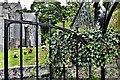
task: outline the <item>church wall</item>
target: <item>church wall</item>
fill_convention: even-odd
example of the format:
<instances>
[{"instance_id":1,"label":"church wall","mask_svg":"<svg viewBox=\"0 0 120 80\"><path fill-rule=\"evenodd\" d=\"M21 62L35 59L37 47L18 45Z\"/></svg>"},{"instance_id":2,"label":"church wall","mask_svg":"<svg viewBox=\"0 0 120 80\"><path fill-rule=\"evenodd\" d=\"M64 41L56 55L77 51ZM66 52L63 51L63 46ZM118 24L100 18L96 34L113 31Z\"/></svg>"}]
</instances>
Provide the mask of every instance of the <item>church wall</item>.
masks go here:
<instances>
[{"instance_id":1,"label":"church wall","mask_svg":"<svg viewBox=\"0 0 120 80\"><path fill-rule=\"evenodd\" d=\"M0 5L0 52L3 51L4 43L4 20L3 19L4 17L2 13L2 8L3 8L1 4Z\"/></svg>"},{"instance_id":2,"label":"church wall","mask_svg":"<svg viewBox=\"0 0 120 80\"><path fill-rule=\"evenodd\" d=\"M0 51L3 51L4 43L4 29L3 25L4 27L4 23L3 19L0 18L0 24L1 22L0 27Z\"/></svg>"},{"instance_id":3,"label":"church wall","mask_svg":"<svg viewBox=\"0 0 120 80\"><path fill-rule=\"evenodd\" d=\"M7 4L11 7L11 10L3 7L6 7L2 4L4 3L0 3L0 52L3 51L4 47L4 19L20 20L20 14L15 12L18 8L19 10L21 9L21 5L17 3L9 3ZM8 42L9 40L8 44L9 48L18 48L18 47L20 44L20 24L11 24L9 28L10 30L9 29ZM27 38L27 46L35 46L35 40L36 42L35 38L36 40L35 35L35 26L30 25L28 24L30 27L27 32L28 32L27 35L28 35ZM35 23L36 18L35 20L35 16L34 13L23 13L23 19L25 20L34 21ZM24 47L25 43L25 32L24 28L25 26L23 23L23 28L22 33L23 31L23 38L22 36L23 42L22 44ZM38 39L39 37L38 43L40 44L38 44L40 47L41 43L41 32L40 27L38 31L39 31L38 35L39 33ZM13 9L12 8L15 6L17 5L17 7ZM31 33L30 31L31 28Z\"/></svg>"}]
</instances>

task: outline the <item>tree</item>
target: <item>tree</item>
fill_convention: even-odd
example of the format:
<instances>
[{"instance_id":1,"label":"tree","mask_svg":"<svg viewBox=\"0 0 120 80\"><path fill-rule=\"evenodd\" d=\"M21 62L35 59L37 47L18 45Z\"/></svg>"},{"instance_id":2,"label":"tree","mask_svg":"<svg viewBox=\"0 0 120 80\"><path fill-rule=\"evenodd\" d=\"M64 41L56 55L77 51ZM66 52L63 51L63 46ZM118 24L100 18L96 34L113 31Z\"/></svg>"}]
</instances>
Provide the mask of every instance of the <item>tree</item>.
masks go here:
<instances>
[{"instance_id":1,"label":"tree","mask_svg":"<svg viewBox=\"0 0 120 80\"><path fill-rule=\"evenodd\" d=\"M72 20L74 16L75 15L78 8L80 4L80 2L67 2L67 5L66 5L68 9L69 13L69 19Z\"/></svg>"},{"instance_id":2,"label":"tree","mask_svg":"<svg viewBox=\"0 0 120 80\"><path fill-rule=\"evenodd\" d=\"M31 9L32 11L36 11L39 10L39 20L40 22L48 24L48 19L50 14L52 18L52 24L54 25L60 22L62 22L63 17L65 20L68 20L68 17L70 20L72 16L73 18L73 14L75 14L78 6L79 6L79 3L77 2L68 2L66 6L62 6L60 2L57 1L51 2L50 1L46 2L45 1L43 2L39 0L41 2L33 2L33 4L31 4ZM46 34L48 33L48 29L49 28L45 27L40 28L42 29L42 33L43 41L42 42L46 41L45 40Z\"/></svg>"},{"instance_id":3,"label":"tree","mask_svg":"<svg viewBox=\"0 0 120 80\"><path fill-rule=\"evenodd\" d=\"M49 23L49 19L48 21L49 18L49 15L53 16L52 17L52 24L54 24L54 25L58 22L62 20L62 14L61 16L62 7L60 2L33 2L33 4L31 6L31 10L35 11L39 10L39 20L40 22L48 24ZM45 42L49 28L47 27L41 27L42 37L42 41L40 42L44 43L45 43Z\"/></svg>"},{"instance_id":4,"label":"tree","mask_svg":"<svg viewBox=\"0 0 120 80\"><path fill-rule=\"evenodd\" d=\"M48 23L48 20L50 14L52 17L52 19L54 23L55 24L60 21L62 20L63 16L61 15L62 11L62 7L60 2L33 2L33 4L31 6L31 10L36 10L34 11L40 10L40 12L39 16L40 22L47 23Z\"/></svg>"}]
</instances>

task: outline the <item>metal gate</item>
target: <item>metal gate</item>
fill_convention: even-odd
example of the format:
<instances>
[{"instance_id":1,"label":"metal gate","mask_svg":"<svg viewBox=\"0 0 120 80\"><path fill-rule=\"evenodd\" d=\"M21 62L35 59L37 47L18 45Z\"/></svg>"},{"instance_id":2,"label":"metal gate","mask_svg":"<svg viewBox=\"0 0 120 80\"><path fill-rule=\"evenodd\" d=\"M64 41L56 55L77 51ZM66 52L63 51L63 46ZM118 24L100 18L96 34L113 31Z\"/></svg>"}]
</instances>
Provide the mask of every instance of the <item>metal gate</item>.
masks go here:
<instances>
[{"instance_id":1,"label":"metal gate","mask_svg":"<svg viewBox=\"0 0 120 80\"><path fill-rule=\"evenodd\" d=\"M5 19L4 22L4 76L5 80L8 80L9 79L8 75L9 77L8 68L8 49L9 51L8 46L8 29L10 25L14 23L19 24L20 24L20 71L21 75L20 79L22 80L24 79L23 76L23 63L22 58L23 60L22 53L22 35L23 37L22 30L22 24L26 24L35 25L36 27L36 47L35 45L36 49L36 79L39 80L38 69L39 66L38 61L39 63L38 58L38 26L50 27L49 28L49 33L50 37L52 37L52 33L51 29L54 28L60 30L64 33L66 32L71 34L72 33L76 34L75 37L76 35L76 40L75 44L76 48L76 55L75 55L77 58L78 54L78 41L79 39L82 43L86 43L86 42L82 37L77 35L78 31L78 27L76 24L76 31L73 31L69 29L66 29L64 25L64 20L63 23L63 27L55 26L51 24L52 19L50 17L49 22L49 24L45 24L38 22L38 15L39 13L37 12L35 13L36 17L36 22L28 21L23 20L22 15L22 9L20 12L21 16L21 20L9 20ZM110 10L109 11L108 15L107 16L106 14L104 19L102 19L103 23L101 23L101 27L104 35L107 29L108 24L112 14L118 3L116 2L114 2L111 6ZM71 29L73 25L80 22L81 19L78 18L81 18L80 15L84 5L85 5L83 1L80 5L80 6L74 18L72 23L71 24ZM98 2L94 2L94 10L95 10L94 12L95 16L94 14L94 19L92 23L95 23L93 24L95 27L96 23L97 19L98 21L98 11L99 13L98 6L99 3ZM50 59L53 55L52 54L52 47L51 49L52 42L53 41L49 40L49 57ZM105 80L105 70L103 65L101 68L101 79L104 80ZM77 64L78 60L76 58L76 64L75 62L76 70L76 80L79 80L78 73L78 71L79 65ZM63 79L66 80L66 75L64 74L68 74L66 72L66 67L63 63L62 65L64 65L60 68L63 68ZM49 73L50 71L49 79L51 80L53 79L52 74L52 63L50 63L49 66ZM89 77L91 77L91 65L89 65ZM107 12L106 10L105 14ZM91 4L86 4L89 5ZM63 58L65 55L64 53L64 55Z\"/></svg>"}]
</instances>

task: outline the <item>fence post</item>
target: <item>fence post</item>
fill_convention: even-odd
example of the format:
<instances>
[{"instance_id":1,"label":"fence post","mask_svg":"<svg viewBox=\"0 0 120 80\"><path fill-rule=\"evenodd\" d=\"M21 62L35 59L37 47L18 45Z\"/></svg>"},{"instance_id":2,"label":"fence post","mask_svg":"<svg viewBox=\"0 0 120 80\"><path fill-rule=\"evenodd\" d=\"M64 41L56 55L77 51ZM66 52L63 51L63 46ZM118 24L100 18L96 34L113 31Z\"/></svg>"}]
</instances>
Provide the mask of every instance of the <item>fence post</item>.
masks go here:
<instances>
[{"instance_id":1,"label":"fence post","mask_svg":"<svg viewBox=\"0 0 120 80\"><path fill-rule=\"evenodd\" d=\"M38 78L39 76L39 74L38 69L39 71L38 66L38 16L39 12L38 11L35 13L36 19L36 24L37 22L36 27L36 80L40 80Z\"/></svg>"},{"instance_id":2,"label":"fence post","mask_svg":"<svg viewBox=\"0 0 120 80\"><path fill-rule=\"evenodd\" d=\"M63 64L63 80L65 80L65 64ZM62 26L64 29L65 27L65 19L63 17L62 22L63 23ZM65 63L65 52L63 55L63 60ZM63 32L64 32L64 31L63 30Z\"/></svg>"},{"instance_id":3,"label":"fence post","mask_svg":"<svg viewBox=\"0 0 120 80\"><path fill-rule=\"evenodd\" d=\"M49 58L51 59L52 52L51 47L51 40L49 40L49 55L50 53ZM52 64L51 62L49 66L50 70L50 80L52 80ZM52 22L52 19L50 15L49 18L49 24L50 26ZM49 34L51 38L51 27L49 26Z\"/></svg>"},{"instance_id":4,"label":"fence post","mask_svg":"<svg viewBox=\"0 0 120 80\"><path fill-rule=\"evenodd\" d=\"M9 77L8 72L8 26L9 26L6 20L4 20L4 79L7 80L8 80L8 75Z\"/></svg>"},{"instance_id":5,"label":"fence post","mask_svg":"<svg viewBox=\"0 0 120 80\"><path fill-rule=\"evenodd\" d=\"M80 79L79 78L78 73L78 58L77 60L78 54L78 34L77 36L78 30L78 25L77 23L75 29L76 27L76 80Z\"/></svg>"},{"instance_id":6,"label":"fence post","mask_svg":"<svg viewBox=\"0 0 120 80\"><path fill-rule=\"evenodd\" d=\"M23 63L22 58L23 60L22 53L22 23L20 23L20 70L21 76L21 80L23 80L23 68L22 70L23 66ZM21 9L20 11L20 20L24 20L23 19L22 13L23 14Z\"/></svg>"}]
</instances>

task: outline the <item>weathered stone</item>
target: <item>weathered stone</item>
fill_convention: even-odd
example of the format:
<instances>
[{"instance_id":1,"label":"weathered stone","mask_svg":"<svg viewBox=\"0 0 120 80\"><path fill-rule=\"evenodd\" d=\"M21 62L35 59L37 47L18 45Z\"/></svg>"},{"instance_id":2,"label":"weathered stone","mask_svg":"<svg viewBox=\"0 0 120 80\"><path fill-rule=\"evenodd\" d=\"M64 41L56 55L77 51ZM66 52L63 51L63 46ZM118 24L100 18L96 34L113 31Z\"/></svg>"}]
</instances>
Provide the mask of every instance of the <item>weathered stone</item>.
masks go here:
<instances>
[{"instance_id":1,"label":"weathered stone","mask_svg":"<svg viewBox=\"0 0 120 80\"><path fill-rule=\"evenodd\" d=\"M28 79L31 78L29 79L34 79L36 75L36 66L34 65L29 66L23 67L23 77ZM20 67L18 66L16 67L10 67L8 71L9 73L9 79L15 79L19 80L20 78ZM39 72L38 70L39 74L39 78L41 78L42 75L49 74L48 67L47 68L44 64L43 66L39 66ZM0 80L3 79L4 79L4 69L0 69Z\"/></svg>"},{"instance_id":2,"label":"weathered stone","mask_svg":"<svg viewBox=\"0 0 120 80\"><path fill-rule=\"evenodd\" d=\"M4 38L4 19L19 20L20 20L20 15L17 11L16 13L16 10L21 10L22 8L20 3L19 2L17 3L1 3L0 1L0 36L1 34L0 39L0 43L4 48L4 40L3 42ZM9 28L8 35L9 33L8 38L9 39L8 42L9 40L8 44L9 48L18 48L18 47L20 44L20 24L11 24ZM27 26L29 27L27 31L27 39L26 37L27 41L27 46L35 46L35 40L36 42L35 33L36 35L35 24L34 26L32 25L26 24L28 25L23 24L23 28L22 33L23 37L22 35L23 42L22 45L25 46L25 27ZM23 19L25 20L34 21L34 23L36 19L34 18L36 18L34 13L23 13ZM39 42L38 43L39 47L41 43L41 33L40 26L38 31L39 37L38 35L39 39L38 37L39 41L38 39ZM1 48L0 51L3 51L3 48Z\"/></svg>"}]
</instances>

